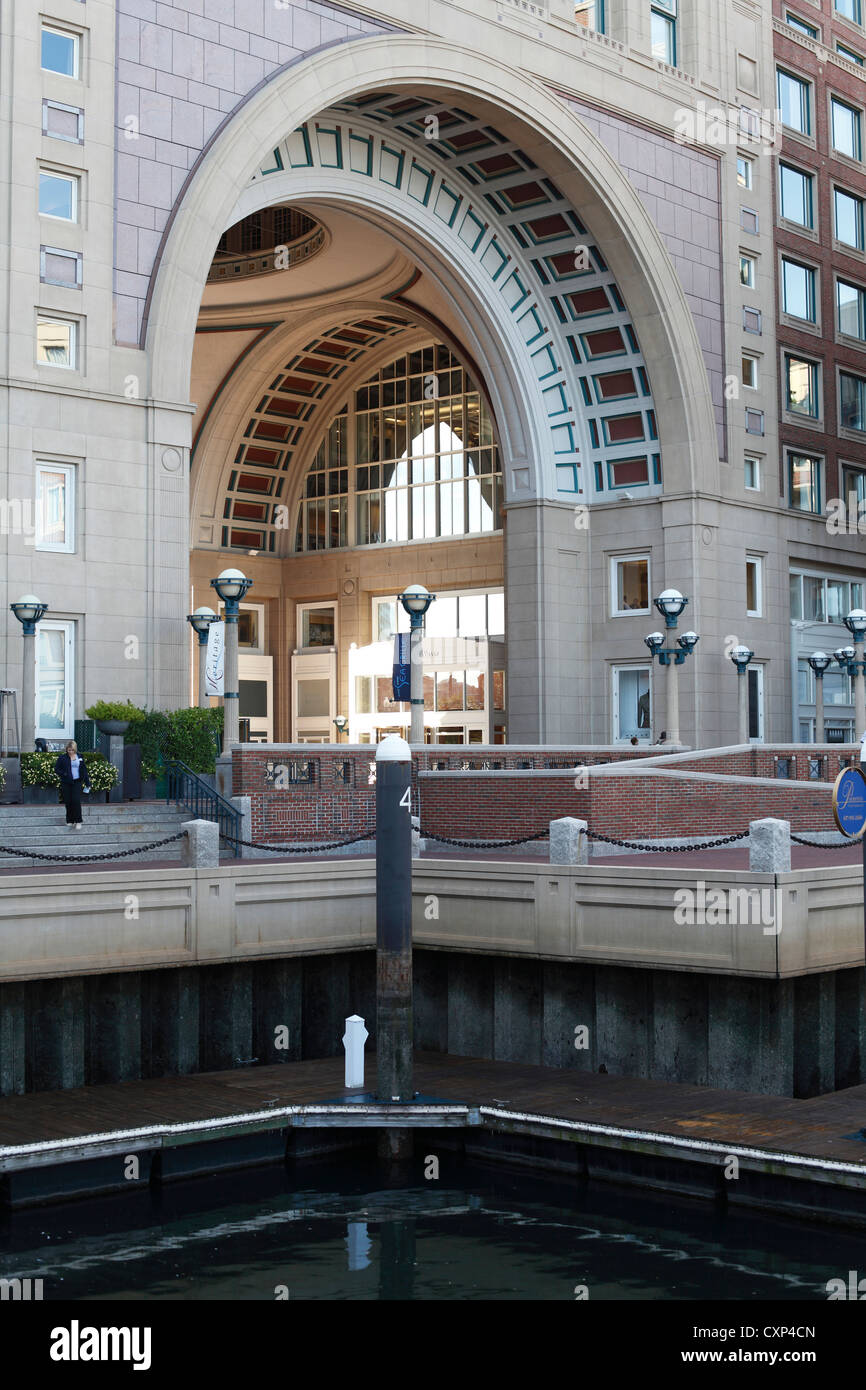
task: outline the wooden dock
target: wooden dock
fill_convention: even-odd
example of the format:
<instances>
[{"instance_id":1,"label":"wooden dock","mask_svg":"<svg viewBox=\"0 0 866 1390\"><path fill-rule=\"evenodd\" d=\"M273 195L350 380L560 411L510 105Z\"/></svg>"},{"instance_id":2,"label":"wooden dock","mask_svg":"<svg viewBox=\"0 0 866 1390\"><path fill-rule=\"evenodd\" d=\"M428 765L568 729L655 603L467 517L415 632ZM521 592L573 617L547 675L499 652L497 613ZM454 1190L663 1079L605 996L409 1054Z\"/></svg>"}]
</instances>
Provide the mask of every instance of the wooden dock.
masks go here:
<instances>
[{"instance_id":1,"label":"wooden dock","mask_svg":"<svg viewBox=\"0 0 866 1390\"><path fill-rule=\"evenodd\" d=\"M343 1087L343 1058L302 1062L14 1096L0 1100L0 1182L11 1206L105 1188L106 1163L117 1170L117 1155L149 1155L143 1176L171 1170L183 1153L199 1155L189 1173L278 1159L287 1153L286 1140L294 1131L405 1128L458 1130L470 1150L544 1165L552 1143L565 1158L549 1161L550 1168L714 1195L726 1190L732 1199L866 1224L866 1084L806 1101L456 1056L416 1055L415 1084L421 1098L412 1105L378 1105ZM748 1182L720 1186L722 1168L734 1157ZM367 1078L375 1077L374 1057L367 1056ZM53 1189L48 1171L66 1176ZM244 1159L243 1140L257 1144Z\"/></svg>"}]
</instances>

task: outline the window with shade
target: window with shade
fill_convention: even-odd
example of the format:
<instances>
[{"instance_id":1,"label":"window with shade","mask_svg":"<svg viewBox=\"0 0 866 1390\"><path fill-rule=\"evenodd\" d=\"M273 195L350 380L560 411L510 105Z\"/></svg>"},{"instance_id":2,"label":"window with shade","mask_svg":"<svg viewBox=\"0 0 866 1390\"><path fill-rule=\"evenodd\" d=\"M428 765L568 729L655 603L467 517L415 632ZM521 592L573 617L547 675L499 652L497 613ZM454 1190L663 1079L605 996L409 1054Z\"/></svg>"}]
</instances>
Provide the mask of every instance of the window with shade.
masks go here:
<instances>
[{"instance_id":1,"label":"window with shade","mask_svg":"<svg viewBox=\"0 0 866 1390\"><path fill-rule=\"evenodd\" d=\"M310 468L297 516L296 551L394 543L403 544L443 537L493 533L501 528L502 478L492 416L473 379L444 345L431 345L390 362L353 393L352 403L332 425Z\"/></svg>"}]
</instances>

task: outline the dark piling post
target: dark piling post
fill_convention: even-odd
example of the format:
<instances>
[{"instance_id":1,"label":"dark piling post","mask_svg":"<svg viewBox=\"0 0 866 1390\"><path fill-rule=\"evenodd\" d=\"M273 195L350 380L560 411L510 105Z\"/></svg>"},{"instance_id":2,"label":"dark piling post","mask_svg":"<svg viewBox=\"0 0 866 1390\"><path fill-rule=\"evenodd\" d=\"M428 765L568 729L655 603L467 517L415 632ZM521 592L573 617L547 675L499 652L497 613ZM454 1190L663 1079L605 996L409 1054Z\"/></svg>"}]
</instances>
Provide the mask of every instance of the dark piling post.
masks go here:
<instances>
[{"instance_id":1,"label":"dark piling post","mask_svg":"<svg viewBox=\"0 0 866 1390\"><path fill-rule=\"evenodd\" d=\"M378 744L376 756L376 898L377 920L377 1098L380 1102L401 1101L413 1100L413 1079L411 843L411 753L409 745L397 735L391 735Z\"/></svg>"}]
</instances>

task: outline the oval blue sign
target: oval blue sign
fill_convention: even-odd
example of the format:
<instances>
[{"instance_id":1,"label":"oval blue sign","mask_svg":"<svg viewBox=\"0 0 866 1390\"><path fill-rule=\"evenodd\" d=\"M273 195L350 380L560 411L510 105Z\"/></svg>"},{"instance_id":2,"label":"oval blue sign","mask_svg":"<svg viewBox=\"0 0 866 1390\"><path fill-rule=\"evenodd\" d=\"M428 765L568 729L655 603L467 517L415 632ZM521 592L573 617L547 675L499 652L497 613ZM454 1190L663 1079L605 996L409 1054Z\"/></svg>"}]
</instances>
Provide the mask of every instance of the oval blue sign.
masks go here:
<instances>
[{"instance_id":1,"label":"oval blue sign","mask_svg":"<svg viewBox=\"0 0 866 1390\"><path fill-rule=\"evenodd\" d=\"M859 767L848 767L839 774L834 787L833 800L834 817L838 828L848 838L860 838L866 828L866 780Z\"/></svg>"}]
</instances>

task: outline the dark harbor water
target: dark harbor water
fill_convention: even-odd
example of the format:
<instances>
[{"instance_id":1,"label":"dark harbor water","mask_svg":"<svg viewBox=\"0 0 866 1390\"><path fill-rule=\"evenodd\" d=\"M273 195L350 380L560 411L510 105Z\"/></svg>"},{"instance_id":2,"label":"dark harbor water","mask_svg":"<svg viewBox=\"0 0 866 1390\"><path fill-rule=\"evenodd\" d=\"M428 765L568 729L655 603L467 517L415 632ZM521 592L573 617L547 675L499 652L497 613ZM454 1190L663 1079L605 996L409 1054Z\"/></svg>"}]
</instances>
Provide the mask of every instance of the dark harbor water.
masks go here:
<instances>
[{"instance_id":1,"label":"dark harbor water","mask_svg":"<svg viewBox=\"0 0 866 1390\"><path fill-rule=\"evenodd\" d=\"M0 1229L0 1277L41 1279L46 1300L381 1300L575 1300L584 1285L591 1300L827 1300L826 1281L866 1268L866 1235L711 1206L707 1203L642 1193L608 1184L566 1184L498 1168L476 1167L445 1157L439 1180L425 1181L418 1161L409 1187L388 1187L373 1160L311 1165L285 1172L262 1168L172 1186L159 1192L17 1212Z\"/></svg>"}]
</instances>

